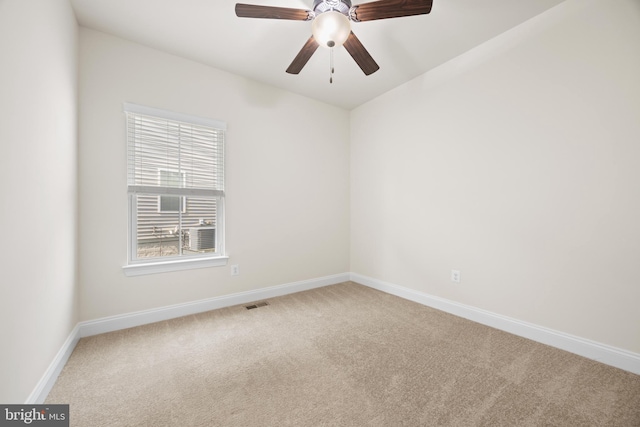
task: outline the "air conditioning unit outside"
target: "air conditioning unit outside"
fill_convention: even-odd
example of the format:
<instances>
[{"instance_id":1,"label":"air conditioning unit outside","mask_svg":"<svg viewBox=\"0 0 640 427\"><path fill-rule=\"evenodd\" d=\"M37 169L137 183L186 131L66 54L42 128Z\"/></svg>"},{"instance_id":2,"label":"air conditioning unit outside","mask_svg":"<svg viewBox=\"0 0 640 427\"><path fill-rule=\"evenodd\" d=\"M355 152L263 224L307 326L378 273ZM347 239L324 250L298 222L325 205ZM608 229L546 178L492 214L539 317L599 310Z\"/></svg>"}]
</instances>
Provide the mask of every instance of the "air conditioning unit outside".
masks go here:
<instances>
[{"instance_id":1,"label":"air conditioning unit outside","mask_svg":"<svg viewBox=\"0 0 640 427\"><path fill-rule=\"evenodd\" d=\"M215 247L215 227L210 227L205 226L201 227L193 227L189 228L189 249L191 250L198 251L214 249Z\"/></svg>"}]
</instances>

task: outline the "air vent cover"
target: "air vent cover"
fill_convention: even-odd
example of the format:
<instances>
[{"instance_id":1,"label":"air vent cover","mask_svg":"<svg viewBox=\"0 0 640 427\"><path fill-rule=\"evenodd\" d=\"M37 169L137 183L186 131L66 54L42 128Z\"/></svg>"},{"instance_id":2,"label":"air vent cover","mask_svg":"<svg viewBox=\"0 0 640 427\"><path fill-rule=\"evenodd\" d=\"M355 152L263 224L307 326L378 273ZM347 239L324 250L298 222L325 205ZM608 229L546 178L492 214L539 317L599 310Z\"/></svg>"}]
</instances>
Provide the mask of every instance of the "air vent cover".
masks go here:
<instances>
[{"instance_id":1,"label":"air vent cover","mask_svg":"<svg viewBox=\"0 0 640 427\"><path fill-rule=\"evenodd\" d=\"M259 302L248 305L245 306L246 309L249 310L261 307L268 306L269 304L268 302L264 301L263 302Z\"/></svg>"}]
</instances>

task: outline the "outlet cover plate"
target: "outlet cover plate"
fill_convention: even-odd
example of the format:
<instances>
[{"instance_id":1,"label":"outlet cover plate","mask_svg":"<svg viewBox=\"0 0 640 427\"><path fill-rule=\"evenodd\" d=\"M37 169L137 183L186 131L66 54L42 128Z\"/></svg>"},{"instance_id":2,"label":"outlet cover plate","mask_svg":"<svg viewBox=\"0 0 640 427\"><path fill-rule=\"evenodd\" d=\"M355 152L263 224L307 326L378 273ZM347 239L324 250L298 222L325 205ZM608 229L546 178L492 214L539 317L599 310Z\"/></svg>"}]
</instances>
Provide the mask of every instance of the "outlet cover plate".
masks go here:
<instances>
[{"instance_id":1,"label":"outlet cover plate","mask_svg":"<svg viewBox=\"0 0 640 427\"><path fill-rule=\"evenodd\" d=\"M460 283L461 278L461 274L460 270L451 269L451 281L456 283Z\"/></svg>"}]
</instances>

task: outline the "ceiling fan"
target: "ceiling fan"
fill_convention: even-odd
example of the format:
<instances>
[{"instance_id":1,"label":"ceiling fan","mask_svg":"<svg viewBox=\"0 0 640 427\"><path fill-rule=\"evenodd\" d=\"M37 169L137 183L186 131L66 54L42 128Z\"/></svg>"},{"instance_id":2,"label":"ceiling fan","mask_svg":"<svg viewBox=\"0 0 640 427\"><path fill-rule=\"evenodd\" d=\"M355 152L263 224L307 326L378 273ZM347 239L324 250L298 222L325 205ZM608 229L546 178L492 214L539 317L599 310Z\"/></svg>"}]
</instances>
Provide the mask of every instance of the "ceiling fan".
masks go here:
<instances>
[{"instance_id":1,"label":"ceiling fan","mask_svg":"<svg viewBox=\"0 0 640 427\"><path fill-rule=\"evenodd\" d=\"M350 0L314 0L313 10L255 5L238 3L235 7L237 17L312 21L312 35L307 41L287 69L287 73L298 74L303 68L320 45L331 48L343 45L347 51L366 75L370 75L379 69L378 65L352 31L350 22L358 22L426 14L430 13L432 6L432 0L380 0L353 6ZM333 62L330 70L333 75Z\"/></svg>"}]
</instances>

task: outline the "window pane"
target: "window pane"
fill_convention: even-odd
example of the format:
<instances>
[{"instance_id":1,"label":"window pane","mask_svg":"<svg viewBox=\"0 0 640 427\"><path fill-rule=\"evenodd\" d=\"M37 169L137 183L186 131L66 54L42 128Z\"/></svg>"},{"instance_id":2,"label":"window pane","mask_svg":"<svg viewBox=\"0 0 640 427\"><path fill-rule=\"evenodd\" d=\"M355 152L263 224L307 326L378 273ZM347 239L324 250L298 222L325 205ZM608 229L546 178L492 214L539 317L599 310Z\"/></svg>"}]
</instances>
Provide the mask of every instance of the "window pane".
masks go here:
<instances>
[{"instance_id":1,"label":"window pane","mask_svg":"<svg viewBox=\"0 0 640 427\"><path fill-rule=\"evenodd\" d=\"M159 196L159 206L158 208L160 212L175 212L182 211L184 214L186 207L186 198L178 196ZM182 209L180 208L182 204Z\"/></svg>"},{"instance_id":2,"label":"window pane","mask_svg":"<svg viewBox=\"0 0 640 427\"><path fill-rule=\"evenodd\" d=\"M149 194L143 194L136 197L137 249L136 258L155 258L185 256L216 252L217 202L216 198L168 196L161 196ZM185 201L186 207L183 212L179 211L179 201L175 211L162 211L158 209L159 200L172 198Z\"/></svg>"},{"instance_id":3,"label":"window pane","mask_svg":"<svg viewBox=\"0 0 640 427\"><path fill-rule=\"evenodd\" d=\"M159 186L164 187L173 187L175 188L184 187L184 183L185 179L184 178L185 174L181 172L177 172L160 169L159 171L160 179Z\"/></svg>"}]
</instances>

